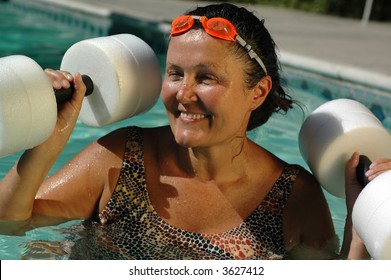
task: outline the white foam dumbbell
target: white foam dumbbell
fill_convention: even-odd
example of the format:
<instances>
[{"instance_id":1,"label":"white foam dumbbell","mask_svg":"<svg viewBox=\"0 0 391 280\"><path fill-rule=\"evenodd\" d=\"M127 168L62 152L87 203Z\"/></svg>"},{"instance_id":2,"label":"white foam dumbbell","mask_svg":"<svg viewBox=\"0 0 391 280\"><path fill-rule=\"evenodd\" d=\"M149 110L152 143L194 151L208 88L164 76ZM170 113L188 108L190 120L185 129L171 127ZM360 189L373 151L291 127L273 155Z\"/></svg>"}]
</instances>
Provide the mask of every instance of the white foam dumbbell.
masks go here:
<instances>
[{"instance_id":1,"label":"white foam dumbbell","mask_svg":"<svg viewBox=\"0 0 391 280\"><path fill-rule=\"evenodd\" d=\"M302 156L315 176L323 187L334 196L341 197L345 197L344 184L344 176L345 164L354 152L367 156L371 160L383 157L391 157L391 136L381 123L370 110L358 101L347 99L337 99L325 103L320 106L307 117L302 126L299 133L299 147Z\"/></svg>"},{"instance_id":2,"label":"white foam dumbbell","mask_svg":"<svg viewBox=\"0 0 391 280\"><path fill-rule=\"evenodd\" d=\"M121 34L111 36L89 39L76 43L68 49L63 58L60 69L74 73L81 72L85 82L92 80L93 86L92 93L84 99L79 119L89 125L98 127L110 124L144 112L151 108L157 101L160 93L162 78L159 63L154 52L146 43L136 36L128 34ZM49 137L53 130L57 119L57 101L69 98L69 91L61 91L55 94L48 78L41 67L33 60L25 56L17 55L0 58L0 157L37 146Z\"/></svg>"}]
</instances>

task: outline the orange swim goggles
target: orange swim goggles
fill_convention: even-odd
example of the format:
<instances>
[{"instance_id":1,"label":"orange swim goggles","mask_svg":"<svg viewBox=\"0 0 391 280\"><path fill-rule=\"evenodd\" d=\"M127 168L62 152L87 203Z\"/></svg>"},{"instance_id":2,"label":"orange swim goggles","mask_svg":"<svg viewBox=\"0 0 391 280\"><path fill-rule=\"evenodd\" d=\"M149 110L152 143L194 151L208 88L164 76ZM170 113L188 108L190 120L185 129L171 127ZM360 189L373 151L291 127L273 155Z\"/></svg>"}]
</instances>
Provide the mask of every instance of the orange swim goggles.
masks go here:
<instances>
[{"instance_id":1,"label":"orange swim goggles","mask_svg":"<svg viewBox=\"0 0 391 280\"><path fill-rule=\"evenodd\" d=\"M193 27L195 20L197 20L201 22L204 29L208 34L214 37L229 41L237 42L246 50L249 55L251 59L255 59L261 67L267 76L267 71L265 66L263 62L259 56L255 52L250 45L246 43L244 39L240 37L232 23L226 19L219 17L209 19L205 16L181 15L173 20L172 25L171 32L171 36L179 35L185 33Z\"/></svg>"}]
</instances>

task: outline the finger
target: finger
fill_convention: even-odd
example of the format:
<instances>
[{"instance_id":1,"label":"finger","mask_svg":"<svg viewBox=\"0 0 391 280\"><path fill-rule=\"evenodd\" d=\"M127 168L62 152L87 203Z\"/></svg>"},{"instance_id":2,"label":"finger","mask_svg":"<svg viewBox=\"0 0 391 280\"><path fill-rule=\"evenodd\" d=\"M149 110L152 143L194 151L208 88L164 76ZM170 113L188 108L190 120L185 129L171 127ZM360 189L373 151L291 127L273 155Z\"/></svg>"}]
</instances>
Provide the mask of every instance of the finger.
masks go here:
<instances>
[{"instance_id":1,"label":"finger","mask_svg":"<svg viewBox=\"0 0 391 280\"><path fill-rule=\"evenodd\" d=\"M382 159L378 159L374 160L370 166L370 169L375 170L384 170L391 169L391 159L385 158L380 158Z\"/></svg>"},{"instance_id":2,"label":"finger","mask_svg":"<svg viewBox=\"0 0 391 280\"><path fill-rule=\"evenodd\" d=\"M63 88L69 88L74 79L70 72L65 71L55 70L49 68L44 70L47 75L51 81L52 83L52 87L57 90Z\"/></svg>"},{"instance_id":3,"label":"finger","mask_svg":"<svg viewBox=\"0 0 391 280\"><path fill-rule=\"evenodd\" d=\"M383 159L378 159L372 162L371 166L370 164L370 169L366 172L366 176L370 179L368 180L372 180L375 178L379 175L383 173L388 170L391 170L391 159L385 158L381 158Z\"/></svg>"},{"instance_id":4,"label":"finger","mask_svg":"<svg viewBox=\"0 0 391 280\"><path fill-rule=\"evenodd\" d=\"M47 75L51 82L54 89L61 89L61 82L59 82L57 78L57 73L56 75L55 70L47 68L47 69L44 70L45 74Z\"/></svg>"}]
</instances>

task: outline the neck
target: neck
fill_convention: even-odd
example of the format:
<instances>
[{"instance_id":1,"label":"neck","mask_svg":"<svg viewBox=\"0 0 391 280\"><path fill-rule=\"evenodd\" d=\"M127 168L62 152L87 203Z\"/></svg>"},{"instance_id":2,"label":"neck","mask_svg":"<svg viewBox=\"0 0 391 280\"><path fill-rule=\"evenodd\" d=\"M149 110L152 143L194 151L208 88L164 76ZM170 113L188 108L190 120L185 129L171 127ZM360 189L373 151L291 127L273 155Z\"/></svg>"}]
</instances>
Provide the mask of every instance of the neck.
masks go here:
<instances>
[{"instance_id":1,"label":"neck","mask_svg":"<svg viewBox=\"0 0 391 280\"><path fill-rule=\"evenodd\" d=\"M217 147L200 148L200 147L187 149L189 157L188 165L188 169L191 172L201 180L205 182L213 181L217 183L221 182L221 183L237 181L246 177L246 153L249 140L246 138L241 138L233 141L222 148L221 146Z\"/></svg>"}]
</instances>

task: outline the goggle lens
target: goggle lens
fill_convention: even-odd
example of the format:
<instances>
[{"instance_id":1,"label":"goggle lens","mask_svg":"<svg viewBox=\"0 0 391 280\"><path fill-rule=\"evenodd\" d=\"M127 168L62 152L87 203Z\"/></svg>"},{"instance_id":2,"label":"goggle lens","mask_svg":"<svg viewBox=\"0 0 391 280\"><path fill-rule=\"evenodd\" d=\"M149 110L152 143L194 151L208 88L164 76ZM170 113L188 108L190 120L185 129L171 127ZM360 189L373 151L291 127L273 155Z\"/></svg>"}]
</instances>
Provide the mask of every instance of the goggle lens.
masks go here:
<instances>
[{"instance_id":1,"label":"goggle lens","mask_svg":"<svg viewBox=\"0 0 391 280\"><path fill-rule=\"evenodd\" d=\"M178 17L172 22L171 35L178 35L186 32L191 29L191 28L194 24L194 19L192 16L184 15L183 15Z\"/></svg>"},{"instance_id":2,"label":"goggle lens","mask_svg":"<svg viewBox=\"0 0 391 280\"><path fill-rule=\"evenodd\" d=\"M234 41L237 34L235 27L228 20L221 18L213 18L208 20L204 21L203 25L206 32L211 35L225 40Z\"/></svg>"}]
</instances>

